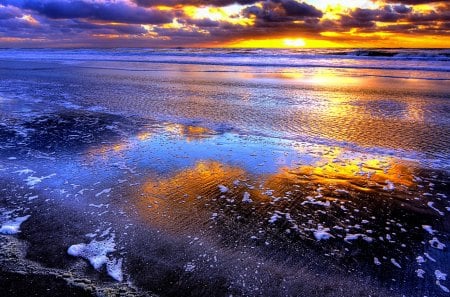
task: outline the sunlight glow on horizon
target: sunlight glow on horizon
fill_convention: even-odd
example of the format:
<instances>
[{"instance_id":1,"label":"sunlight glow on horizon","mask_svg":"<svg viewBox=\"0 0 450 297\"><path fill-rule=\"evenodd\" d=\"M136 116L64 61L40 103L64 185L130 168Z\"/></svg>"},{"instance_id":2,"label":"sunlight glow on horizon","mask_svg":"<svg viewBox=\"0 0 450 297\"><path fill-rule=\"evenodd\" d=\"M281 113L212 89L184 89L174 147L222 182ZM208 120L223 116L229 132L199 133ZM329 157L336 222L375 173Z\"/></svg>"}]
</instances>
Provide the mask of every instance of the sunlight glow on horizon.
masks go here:
<instances>
[{"instance_id":1,"label":"sunlight glow on horizon","mask_svg":"<svg viewBox=\"0 0 450 297\"><path fill-rule=\"evenodd\" d=\"M299 38L295 39L284 39L283 42L286 47L294 47L292 48L300 47L304 47L306 44L305 40L301 39L302 38Z\"/></svg>"}]
</instances>

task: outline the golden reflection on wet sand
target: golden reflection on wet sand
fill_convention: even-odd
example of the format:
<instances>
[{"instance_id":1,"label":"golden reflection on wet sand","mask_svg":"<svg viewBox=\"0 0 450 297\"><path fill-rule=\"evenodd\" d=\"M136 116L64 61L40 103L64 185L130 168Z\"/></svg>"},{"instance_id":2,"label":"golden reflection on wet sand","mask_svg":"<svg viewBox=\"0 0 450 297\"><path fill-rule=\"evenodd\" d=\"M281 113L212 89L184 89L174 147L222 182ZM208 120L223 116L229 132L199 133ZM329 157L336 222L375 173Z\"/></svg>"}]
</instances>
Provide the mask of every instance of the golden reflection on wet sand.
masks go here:
<instances>
[{"instance_id":1,"label":"golden reflection on wet sand","mask_svg":"<svg viewBox=\"0 0 450 297\"><path fill-rule=\"evenodd\" d=\"M415 187L413 164L402 164L389 157L378 159L350 160L339 159L340 155L331 154L315 164L281 168L274 174L254 176L240 168L230 166L213 161L200 161L195 166L180 171L168 178L148 180L141 190L143 194L138 200L138 209L144 219L148 219L153 224L157 221L163 228L179 230L181 225L187 228L198 228L212 218L212 213L219 212L225 208L233 208L233 212L238 215L242 209L251 209L266 221L267 213L282 211L287 206L291 209L304 208L306 203L329 206L326 201L334 202L338 205L347 202L354 203L357 208L365 206L364 195L372 195L380 200L393 199L403 203L411 198L407 193ZM423 204L423 202L408 201L408 203ZM221 191L222 186L226 186L226 191Z\"/></svg>"},{"instance_id":2,"label":"golden reflection on wet sand","mask_svg":"<svg viewBox=\"0 0 450 297\"><path fill-rule=\"evenodd\" d=\"M158 223L163 223L166 227L170 229L179 225L181 220L187 223L192 219L196 218L204 221L209 214L201 211L203 203L214 203L214 199L220 199L220 192L218 186L223 185L227 187L231 187L234 180L240 180L246 178L246 172L239 168L224 165L218 162L198 162L194 167L182 171L167 179L151 180L147 181L142 188L143 195L139 199L139 211L144 211L143 216L148 217L153 224L156 218ZM175 226L171 226L172 222Z\"/></svg>"},{"instance_id":3,"label":"golden reflection on wet sand","mask_svg":"<svg viewBox=\"0 0 450 297\"><path fill-rule=\"evenodd\" d=\"M405 162L400 163L395 159L391 157L381 156L367 156L363 158L354 156L350 159L341 148L329 148L324 150L319 161L312 165L305 165L294 168L281 168L279 173L268 177L268 182L278 177L300 183L307 183L319 185L333 185L356 189L360 191L370 192L375 192L393 187L399 187L408 188L414 185L413 177L414 165L412 164L406 165Z\"/></svg>"},{"instance_id":4,"label":"golden reflection on wet sand","mask_svg":"<svg viewBox=\"0 0 450 297\"><path fill-rule=\"evenodd\" d=\"M304 263L323 265L323 259L314 258L315 253L323 254L340 267L348 268L349 263L362 263L378 274L378 261L382 261L383 269L391 273L392 258L403 267L414 267L416 257L423 256L423 243L431 240L423 226L439 225L444 218L432 207L443 208L430 194L434 191L427 176L413 162L406 162L387 156L362 155L356 156L337 148L329 148L316 152L323 157L311 164L279 168L278 172L271 174L252 174L241 168L214 161L199 161L196 165L179 171L168 177L148 176L146 181L134 195L137 214L143 223L178 237L198 237L203 241L227 249L248 248L271 257L282 249L283 258L296 259Z\"/></svg>"}]
</instances>

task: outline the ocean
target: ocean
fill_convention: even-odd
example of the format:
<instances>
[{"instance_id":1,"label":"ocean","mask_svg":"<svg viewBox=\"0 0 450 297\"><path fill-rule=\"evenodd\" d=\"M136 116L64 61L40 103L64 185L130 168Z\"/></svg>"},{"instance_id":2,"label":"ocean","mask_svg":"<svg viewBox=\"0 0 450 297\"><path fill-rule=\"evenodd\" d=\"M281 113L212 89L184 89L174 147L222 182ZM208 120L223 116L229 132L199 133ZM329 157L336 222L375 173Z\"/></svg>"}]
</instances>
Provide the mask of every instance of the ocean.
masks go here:
<instances>
[{"instance_id":1,"label":"ocean","mask_svg":"<svg viewBox=\"0 0 450 297\"><path fill-rule=\"evenodd\" d=\"M76 294L105 294L187 296L447 296L450 288L446 275L450 272L449 236L450 108L450 49L118 49L0 49L0 291L23 297L31 289L44 293L49 289Z\"/></svg>"}]
</instances>

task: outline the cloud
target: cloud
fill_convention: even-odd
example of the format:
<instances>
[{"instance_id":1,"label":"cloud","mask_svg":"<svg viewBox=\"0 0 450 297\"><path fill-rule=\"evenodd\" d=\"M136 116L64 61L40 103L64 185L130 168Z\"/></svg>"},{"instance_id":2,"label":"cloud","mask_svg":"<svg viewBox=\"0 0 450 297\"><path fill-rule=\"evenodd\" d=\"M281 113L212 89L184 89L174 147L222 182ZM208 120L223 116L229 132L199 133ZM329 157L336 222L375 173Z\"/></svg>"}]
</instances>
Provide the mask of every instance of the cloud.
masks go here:
<instances>
[{"instance_id":1,"label":"cloud","mask_svg":"<svg viewBox=\"0 0 450 297\"><path fill-rule=\"evenodd\" d=\"M190 19L188 18L184 20L181 20L182 23L186 23L189 24L194 25L200 28L206 28L206 29L210 28L217 27L221 26L221 22L208 19Z\"/></svg>"},{"instance_id":2,"label":"cloud","mask_svg":"<svg viewBox=\"0 0 450 297\"><path fill-rule=\"evenodd\" d=\"M322 12L311 5L301 2L302 3L292 0L274 0L270 1L265 1L259 6L254 5L246 8L243 12L244 16L249 17L255 17L259 22L260 26L266 23L277 22L281 22L286 23L301 20L308 18L319 18L323 16Z\"/></svg>"},{"instance_id":3,"label":"cloud","mask_svg":"<svg viewBox=\"0 0 450 297\"><path fill-rule=\"evenodd\" d=\"M20 17L24 16L23 15L23 14L18 8L14 7L1 7L0 5L0 20L10 19Z\"/></svg>"},{"instance_id":4,"label":"cloud","mask_svg":"<svg viewBox=\"0 0 450 297\"><path fill-rule=\"evenodd\" d=\"M393 10L398 13L402 14L409 13L412 11L412 8L404 5L394 5L396 6L392 6Z\"/></svg>"},{"instance_id":5,"label":"cloud","mask_svg":"<svg viewBox=\"0 0 450 297\"><path fill-rule=\"evenodd\" d=\"M291 37L333 39L338 40L343 36L357 40L362 40L358 33L376 33L385 32L420 36L424 34L445 35L450 34L450 6L449 2L437 1L373 1L379 5L374 8L346 8L329 19L329 12L325 13L314 6L301 0L215 0L211 1L195 0L46 0L39 1L24 0L0 0L0 37L15 37L31 40L45 40L46 44L56 44L76 46L124 46L184 46L204 44L219 44L235 40L280 38ZM192 7L214 6L210 15L208 10L203 10L201 14L191 13ZM220 8L232 4L241 4L231 10L234 15L219 16L228 10ZM417 8L413 4L434 2L427 10ZM337 34L322 35L322 32L332 32ZM190 5L189 10L183 5Z\"/></svg>"},{"instance_id":6,"label":"cloud","mask_svg":"<svg viewBox=\"0 0 450 297\"><path fill-rule=\"evenodd\" d=\"M171 12L158 10L147 9L140 7L128 5L124 2L90 2L79 0L58 1L54 0L32 1L34 0L12 0L8 1L1 1L0 3L32 11L52 19L88 19L101 21L118 22L134 24L161 24L171 22L173 16Z\"/></svg>"},{"instance_id":7,"label":"cloud","mask_svg":"<svg viewBox=\"0 0 450 297\"><path fill-rule=\"evenodd\" d=\"M286 15L296 17L314 17L319 18L323 16L323 13L319 10L317 9L313 6L302 2L302 3L292 0L285 0L283 1L272 1L275 2L279 2L285 11Z\"/></svg>"},{"instance_id":8,"label":"cloud","mask_svg":"<svg viewBox=\"0 0 450 297\"><path fill-rule=\"evenodd\" d=\"M450 21L450 11L448 6L439 6L433 10L421 12L416 12L413 8L401 5L384 5L386 6L374 9L366 9L356 8L340 16L339 25L343 29L359 29L362 31L378 31L404 33L430 33L431 31L436 34L441 33L447 33L445 27L439 23ZM381 27L376 25L383 24L385 24ZM339 31L339 28L334 29ZM402 22L402 24L397 23Z\"/></svg>"},{"instance_id":9,"label":"cloud","mask_svg":"<svg viewBox=\"0 0 450 297\"><path fill-rule=\"evenodd\" d=\"M358 8L354 10L348 15L341 15L341 17L340 22L343 27L350 28L361 28L374 27L376 18L377 18L378 12L377 10L366 9L362 9Z\"/></svg>"},{"instance_id":10,"label":"cloud","mask_svg":"<svg viewBox=\"0 0 450 297\"><path fill-rule=\"evenodd\" d=\"M212 6L221 7L233 4L237 4L246 5L253 4L262 0L214 0L210 1L192 0L166 0L168 1L162 0L133 0L133 2L140 6L147 7L152 7L160 5L172 7L173 6L181 5L204 6Z\"/></svg>"}]
</instances>

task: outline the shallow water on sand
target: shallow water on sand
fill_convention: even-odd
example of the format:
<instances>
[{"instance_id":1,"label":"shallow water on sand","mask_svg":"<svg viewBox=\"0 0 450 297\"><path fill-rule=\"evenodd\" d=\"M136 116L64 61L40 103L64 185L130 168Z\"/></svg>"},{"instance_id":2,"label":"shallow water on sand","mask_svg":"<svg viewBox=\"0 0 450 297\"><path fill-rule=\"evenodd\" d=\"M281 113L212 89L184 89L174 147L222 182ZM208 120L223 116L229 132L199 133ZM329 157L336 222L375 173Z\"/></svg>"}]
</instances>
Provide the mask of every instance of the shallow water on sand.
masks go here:
<instances>
[{"instance_id":1,"label":"shallow water on sand","mask_svg":"<svg viewBox=\"0 0 450 297\"><path fill-rule=\"evenodd\" d=\"M412 70L265 67L107 61L61 61L59 56L55 61L21 61L4 58L0 63L0 213L2 247L0 251L0 286L5 292L21 294L12 284L32 285L19 277L24 270L33 279L39 276L53 276L59 281L47 280L49 286L67 282L65 290L81 290L78 294L119 294L177 296L240 296L446 296L450 284L444 275L449 273L449 198L450 90L444 74L423 75Z\"/></svg>"}]
</instances>

